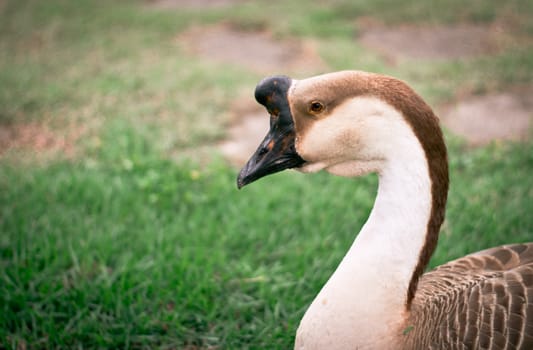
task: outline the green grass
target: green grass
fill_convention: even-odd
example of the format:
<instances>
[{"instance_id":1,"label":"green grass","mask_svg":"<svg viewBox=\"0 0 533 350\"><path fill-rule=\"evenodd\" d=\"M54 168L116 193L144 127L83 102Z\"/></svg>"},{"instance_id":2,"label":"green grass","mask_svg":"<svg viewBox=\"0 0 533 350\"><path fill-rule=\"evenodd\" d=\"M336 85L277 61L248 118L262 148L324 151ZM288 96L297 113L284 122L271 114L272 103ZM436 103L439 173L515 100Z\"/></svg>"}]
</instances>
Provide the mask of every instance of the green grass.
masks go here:
<instances>
[{"instance_id":1,"label":"green grass","mask_svg":"<svg viewBox=\"0 0 533 350\"><path fill-rule=\"evenodd\" d=\"M384 1L331 1L329 5L304 5L304 1L261 3L262 11L251 5L207 10L154 10L136 2L52 1L9 1L0 12L0 125L38 121L57 131L80 125L88 130L78 142L78 155L72 160L57 155L44 161L26 151L8 151L0 161L0 348L103 348L162 349L203 348L237 349L290 348L298 322L309 303L337 265L366 218L372 206L377 183L376 176L350 180L319 174L309 176L291 172L274 175L237 192L235 181L237 170L226 164L210 146L211 160L204 163L190 156L196 148L219 141L230 118L228 108L242 90L251 93L260 76L241 67L228 66L191 56L177 46L175 37L188 26L228 21L246 28L268 28L281 37L312 37L318 42L321 55L333 69L357 68L387 73L406 79L431 102L451 100L457 91L485 91L530 82L533 77L532 47L512 47L501 55L466 61L414 64L404 63L391 67L374 54L352 44L357 16L371 16L390 23L451 23L466 21L486 22L513 17L517 36L530 36L531 8L528 1L476 1L455 17L464 4L458 1L408 2L398 9L388 7ZM531 241L533 237L533 143L493 145L473 150L451 137L450 155L452 183L446 220L432 267L475 250L509 242Z\"/></svg>"}]
</instances>

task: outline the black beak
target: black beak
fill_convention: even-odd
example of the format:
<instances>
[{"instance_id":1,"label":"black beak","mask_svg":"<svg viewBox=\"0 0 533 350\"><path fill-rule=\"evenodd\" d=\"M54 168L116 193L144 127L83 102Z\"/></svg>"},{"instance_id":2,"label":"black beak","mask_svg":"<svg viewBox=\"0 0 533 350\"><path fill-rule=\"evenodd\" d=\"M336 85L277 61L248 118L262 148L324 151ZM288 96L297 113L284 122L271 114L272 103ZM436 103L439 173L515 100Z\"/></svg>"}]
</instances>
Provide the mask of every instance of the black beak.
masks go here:
<instances>
[{"instance_id":1,"label":"black beak","mask_svg":"<svg viewBox=\"0 0 533 350\"><path fill-rule=\"evenodd\" d=\"M269 132L256 151L240 172L237 181L237 185L239 189L246 185L251 183L260 178L290 168L297 167L303 164L304 160L297 154L294 144L294 132L286 133L280 132L275 128L271 128Z\"/></svg>"},{"instance_id":2,"label":"black beak","mask_svg":"<svg viewBox=\"0 0 533 350\"><path fill-rule=\"evenodd\" d=\"M270 129L268 133L256 151L240 172L237 179L237 185L239 189L263 177L286 169L300 166L305 162L297 153L295 147L295 133L294 124L289 105L287 94L292 82L290 78L283 76L275 76L262 80L256 88L255 95L257 101L266 107L271 116Z\"/></svg>"}]
</instances>

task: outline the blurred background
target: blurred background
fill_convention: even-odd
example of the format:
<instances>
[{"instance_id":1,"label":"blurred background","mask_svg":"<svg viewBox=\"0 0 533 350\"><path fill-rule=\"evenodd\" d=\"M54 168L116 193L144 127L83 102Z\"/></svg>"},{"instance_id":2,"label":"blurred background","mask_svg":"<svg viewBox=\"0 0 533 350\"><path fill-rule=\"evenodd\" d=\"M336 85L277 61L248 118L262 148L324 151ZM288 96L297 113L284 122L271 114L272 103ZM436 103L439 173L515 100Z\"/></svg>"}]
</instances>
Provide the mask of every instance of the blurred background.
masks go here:
<instances>
[{"instance_id":1,"label":"blurred background","mask_svg":"<svg viewBox=\"0 0 533 350\"><path fill-rule=\"evenodd\" d=\"M446 221L431 266L497 244L533 241L533 2L526 0L433 1L335 0L321 1L163 0L137 1L0 0L0 348L246 349L291 348L296 327L305 309L340 261L371 210L377 183L376 176L347 180L320 174L304 175L293 172L275 174L237 192L235 175L268 130L268 115L253 100L254 87L263 76L283 73L297 79L336 70L357 69L392 75L409 83L435 110L442 121L450 151L451 187Z\"/></svg>"}]
</instances>

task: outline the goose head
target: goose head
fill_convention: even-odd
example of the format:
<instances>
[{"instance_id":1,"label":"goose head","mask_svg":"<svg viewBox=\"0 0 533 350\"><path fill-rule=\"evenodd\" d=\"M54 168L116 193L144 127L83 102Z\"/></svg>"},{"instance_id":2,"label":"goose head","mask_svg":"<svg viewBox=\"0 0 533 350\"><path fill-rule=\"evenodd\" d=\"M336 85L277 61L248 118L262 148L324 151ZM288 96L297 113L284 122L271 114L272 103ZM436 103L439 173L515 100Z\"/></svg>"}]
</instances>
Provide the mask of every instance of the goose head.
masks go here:
<instances>
[{"instance_id":1,"label":"goose head","mask_svg":"<svg viewBox=\"0 0 533 350\"><path fill-rule=\"evenodd\" d=\"M441 158L446 153L437 119L427 105L405 83L390 77L358 71L342 71L301 80L297 80L284 76L276 76L263 79L257 86L255 92L256 100L266 108L270 115L270 130L256 151L241 171L237 181L239 188L267 175L289 168L295 168L303 172L316 172L322 170L341 176L359 176L371 172L382 172L391 161L408 163L410 155L405 144L419 138L426 153L437 150Z\"/></svg>"}]
</instances>

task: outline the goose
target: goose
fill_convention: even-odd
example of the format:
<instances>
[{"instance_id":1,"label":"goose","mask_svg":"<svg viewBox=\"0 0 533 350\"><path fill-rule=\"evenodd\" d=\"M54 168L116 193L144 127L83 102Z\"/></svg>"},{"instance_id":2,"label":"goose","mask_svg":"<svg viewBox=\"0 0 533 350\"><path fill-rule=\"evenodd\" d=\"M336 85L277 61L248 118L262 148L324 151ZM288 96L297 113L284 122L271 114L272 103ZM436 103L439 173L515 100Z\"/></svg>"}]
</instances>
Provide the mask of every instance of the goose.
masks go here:
<instances>
[{"instance_id":1,"label":"goose","mask_svg":"<svg viewBox=\"0 0 533 350\"><path fill-rule=\"evenodd\" d=\"M268 175L290 168L309 173L324 170L332 174L347 177L360 176L373 172L378 173L379 183L374 205L366 222L337 268L307 309L297 329L294 348L298 350L323 349L533 349L533 243L511 244L480 251L447 263L429 272L424 271L436 246L440 227L444 219L448 188L447 152L439 122L432 110L407 84L392 77L359 71L341 71L298 80L283 76L274 76L263 79L256 87L255 98L270 113L270 131L238 175L237 184L240 188Z\"/></svg>"}]
</instances>

